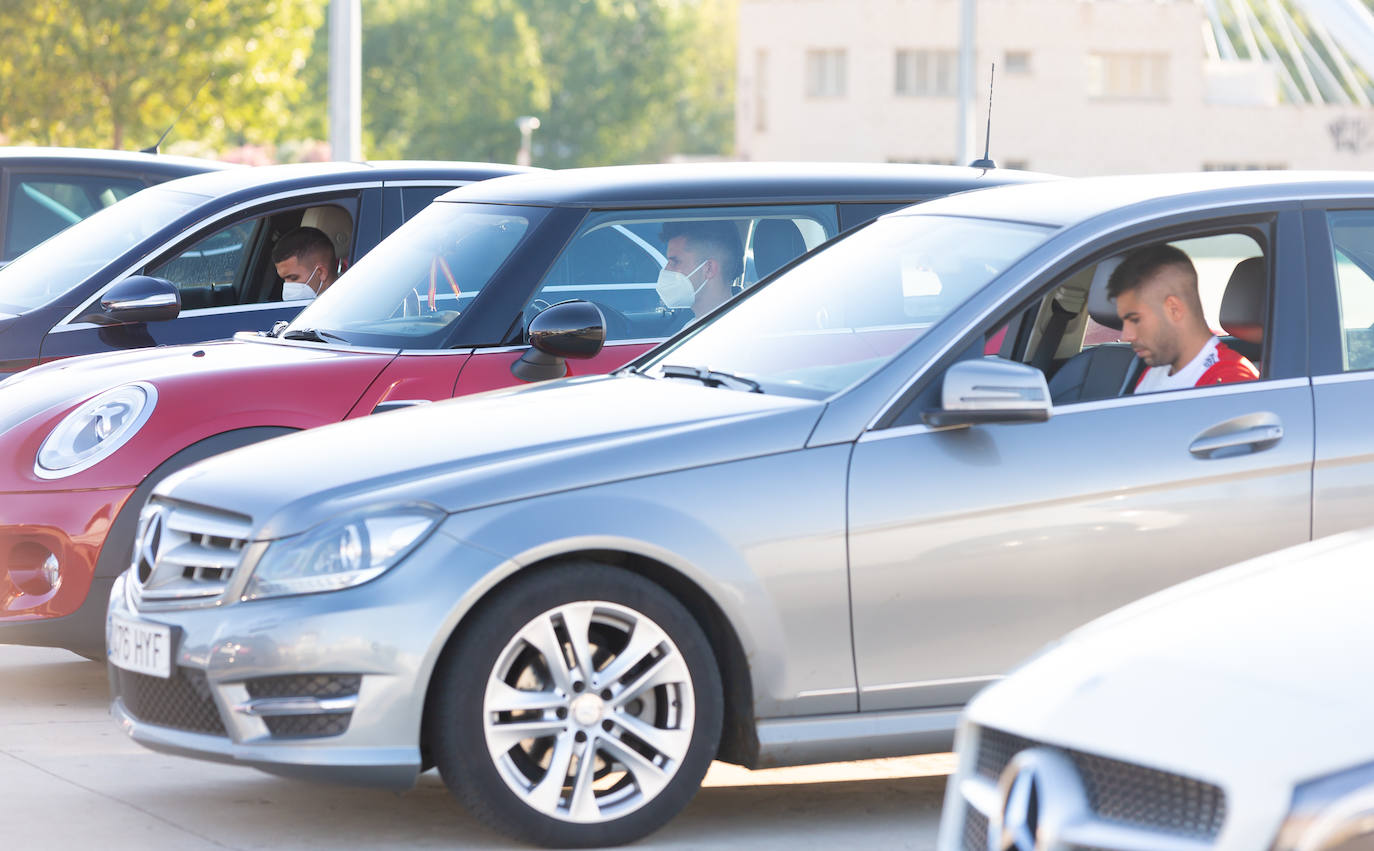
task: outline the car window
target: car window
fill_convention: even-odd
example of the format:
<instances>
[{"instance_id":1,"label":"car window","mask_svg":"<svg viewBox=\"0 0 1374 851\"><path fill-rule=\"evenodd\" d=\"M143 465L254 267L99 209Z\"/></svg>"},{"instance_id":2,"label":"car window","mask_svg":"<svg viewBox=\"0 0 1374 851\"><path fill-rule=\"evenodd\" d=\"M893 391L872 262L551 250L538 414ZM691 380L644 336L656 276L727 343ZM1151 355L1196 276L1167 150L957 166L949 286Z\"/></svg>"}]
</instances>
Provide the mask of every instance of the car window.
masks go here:
<instances>
[{"instance_id":1,"label":"car window","mask_svg":"<svg viewBox=\"0 0 1374 851\"><path fill-rule=\"evenodd\" d=\"M607 340L643 339L668 336L686 325L694 316L690 308L664 306L655 285L668 260L668 239L698 225L725 231L733 247L726 262L733 293L753 285L797 257L829 239L839 232L835 205L773 205L756 207L603 212L590 214L545 277L526 310L526 320L548 305L573 298L596 302L607 319Z\"/></svg>"},{"instance_id":2,"label":"car window","mask_svg":"<svg viewBox=\"0 0 1374 851\"><path fill-rule=\"evenodd\" d=\"M282 285L271 259L272 249L282 236L302 226L314 227L322 231L335 246L336 256L347 266L352 240L353 217L347 208L348 200L340 200L334 203L319 203L280 210L223 225L149 265L144 273L171 281L180 290L183 310L191 310L280 301L282 297Z\"/></svg>"},{"instance_id":3,"label":"car window","mask_svg":"<svg viewBox=\"0 0 1374 851\"><path fill-rule=\"evenodd\" d=\"M5 212L6 232L4 259L11 260L49 237L144 188L144 182L130 178L65 175L26 175L12 178L7 208Z\"/></svg>"},{"instance_id":4,"label":"car window","mask_svg":"<svg viewBox=\"0 0 1374 851\"><path fill-rule=\"evenodd\" d=\"M1329 229L1332 235L1342 336L1343 367L1345 371L1374 370L1374 211L1341 211L1328 214Z\"/></svg>"},{"instance_id":5,"label":"car window","mask_svg":"<svg viewBox=\"0 0 1374 851\"><path fill-rule=\"evenodd\" d=\"M197 241L168 260L150 268L149 274L171 281L180 291L183 310L230 306L240 303L237 284L251 252L260 220L253 219L235 223Z\"/></svg>"},{"instance_id":6,"label":"car window","mask_svg":"<svg viewBox=\"0 0 1374 851\"><path fill-rule=\"evenodd\" d=\"M1068 275L1056 289L1036 306L1029 331L1023 335L1023 347L1012 355L1045 371L1055 405L1130 394L1146 366L1123 339L1115 304L1106 296L1106 284L1123 256L1141 246L1132 246ZM1267 267L1262 246L1251 234L1235 232L1176 239L1167 243L1187 255L1197 273L1199 297L1205 322L1222 343L1246 358L1262 373L1268 285ZM1223 315L1222 306L1229 288L1232 292L1232 312ZM1248 298L1241 295L1247 287L1251 291Z\"/></svg>"},{"instance_id":7,"label":"car window","mask_svg":"<svg viewBox=\"0 0 1374 851\"><path fill-rule=\"evenodd\" d=\"M359 345L411 348L437 348L474 300L547 213L547 208L440 202L431 204L368 253L296 318L290 328L323 331Z\"/></svg>"}]
</instances>

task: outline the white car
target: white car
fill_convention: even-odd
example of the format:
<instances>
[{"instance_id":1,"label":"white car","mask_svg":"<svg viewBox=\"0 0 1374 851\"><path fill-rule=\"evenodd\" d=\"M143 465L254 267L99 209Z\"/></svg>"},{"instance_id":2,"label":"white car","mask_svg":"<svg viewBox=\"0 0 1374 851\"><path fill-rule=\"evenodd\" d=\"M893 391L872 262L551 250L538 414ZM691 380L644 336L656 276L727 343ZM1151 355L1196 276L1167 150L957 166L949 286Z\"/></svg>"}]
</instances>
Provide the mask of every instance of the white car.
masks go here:
<instances>
[{"instance_id":1,"label":"white car","mask_svg":"<svg viewBox=\"0 0 1374 851\"><path fill-rule=\"evenodd\" d=\"M948 786L938 846L941 851L1161 851L1215 849L1254 851L1351 851L1374 848L1374 625L1369 614L1374 595L1374 536L1374 529L1337 535L1254 559L1157 593L1075 631L978 696L966 710L957 737L958 767Z\"/></svg>"}]
</instances>

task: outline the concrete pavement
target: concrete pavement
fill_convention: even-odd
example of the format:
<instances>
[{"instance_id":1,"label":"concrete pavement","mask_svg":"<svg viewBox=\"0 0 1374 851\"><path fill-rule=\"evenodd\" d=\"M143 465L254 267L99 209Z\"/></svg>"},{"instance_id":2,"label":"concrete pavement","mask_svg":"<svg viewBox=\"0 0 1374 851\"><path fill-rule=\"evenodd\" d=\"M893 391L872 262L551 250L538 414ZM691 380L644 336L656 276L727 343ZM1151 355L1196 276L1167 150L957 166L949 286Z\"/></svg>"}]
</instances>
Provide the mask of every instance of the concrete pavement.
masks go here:
<instances>
[{"instance_id":1,"label":"concrete pavement","mask_svg":"<svg viewBox=\"0 0 1374 851\"><path fill-rule=\"evenodd\" d=\"M451 799L435 772L426 773L414 789L402 794L281 779L252 770L156 754L131 743L107 716L108 692L103 666L57 650L0 645L0 836L8 849L100 848L109 851L247 849L522 848L479 824ZM950 755L933 756L753 772L717 763L688 809L662 830L632 847L650 849L750 848L769 849L827 849L843 846L932 850Z\"/></svg>"}]
</instances>

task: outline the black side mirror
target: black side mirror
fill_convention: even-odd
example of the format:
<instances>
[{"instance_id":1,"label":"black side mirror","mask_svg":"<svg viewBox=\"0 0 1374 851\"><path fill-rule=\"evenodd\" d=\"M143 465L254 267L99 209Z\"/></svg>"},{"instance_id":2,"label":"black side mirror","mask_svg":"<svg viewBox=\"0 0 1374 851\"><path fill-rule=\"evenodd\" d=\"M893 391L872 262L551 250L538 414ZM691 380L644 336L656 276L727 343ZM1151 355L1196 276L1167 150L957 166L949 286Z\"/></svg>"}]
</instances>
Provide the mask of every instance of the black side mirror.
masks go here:
<instances>
[{"instance_id":1,"label":"black side mirror","mask_svg":"<svg viewBox=\"0 0 1374 851\"><path fill-rule=\"evenodd\" d=\"M599 354L606 340L606 321L599 308L590 302L582 300L571 300L552 305L532 318L527 329L527 335L531 346L511 367L512 373L521 381L532 382L564 377L567 373L566 358L585 359Z\"/></svg>"},{"instance_id":2,"label":"black side mirror","mask_svg":"<svg viewBox=\"0 0 1374 851\"><path fill-rule=\"evenodd\" d=\"M163 321L177 318L181 308L180 291L168 280L142 275L134 275L118 282L105 292L101 299L99 308L79 317L78 321L107 325L130 323Z\"/></svg>"}]
</instances>

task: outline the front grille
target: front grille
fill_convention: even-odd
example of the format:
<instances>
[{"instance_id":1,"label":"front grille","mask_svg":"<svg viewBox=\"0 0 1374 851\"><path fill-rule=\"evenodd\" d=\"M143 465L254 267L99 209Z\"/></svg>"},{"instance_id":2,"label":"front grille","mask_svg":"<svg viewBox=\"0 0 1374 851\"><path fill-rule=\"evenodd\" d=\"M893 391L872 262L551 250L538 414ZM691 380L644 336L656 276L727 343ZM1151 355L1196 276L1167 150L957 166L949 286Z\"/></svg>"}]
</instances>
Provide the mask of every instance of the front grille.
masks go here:
<instances>
[{"instance_id":1,"label":"front grille","mask_svg":"<svg viewBox=\"0 0 1374 851\"><path fill-rule=\"evenodd\" d=\"M344 733L348 730L352 712L304 715L270 716L264 719L269 732L276 738L303 738L336 736Z\"/></svg>"},{"instance_id":2,"label":"front grille","mask_svg":"<svg viewBox=\"0 0 1374 851\"><path fill-rule=\"evenodd\" d=\"M1218 786L1175 774L1064 748L1057 748L1070 758L1081 776L1092 811L1104 820L1206 840L1214 839L1220 831L1226 816L1225 794ZM982 728L975 771L995 782L1017 752L1037 746L1037 742L990 728Z\"/></svg>"},{"instance_id":3,"label":"front grille","mask_svg":"<svg viewBox=\"0 0 1374 851\"><path fill-rule=\"evenodd\" d=\"M221 596L237 570L251 531L251 519L242 516L164 500L151 500L142 512L134 557L140 599L152 602L187 602L208 600Z\"/></svg>"},{"instance_id":4,"label":"front grille","mask_svg":"<svg viewBox=\"0 0 1374 851\"><path fill-rule=\"evenodd\" d=\"M361 675L289 675L258 678L246 681L245 686L252 699L284 697L340 697L356 695L360 689Z\"/></svg>"},{"instance_id":5,"label":"front grille","mask_svg":"<svg viewBox=\"0 0 1374 851\"><path fill-rule=\"evenodd\" d=\"M151 724L185 731L223 736L228 735L211 695L205 674L197 669L178 668L170 679L164 679L115 668L115 687L126 708L134 718Z\"/></svg>"}]
</instances>

